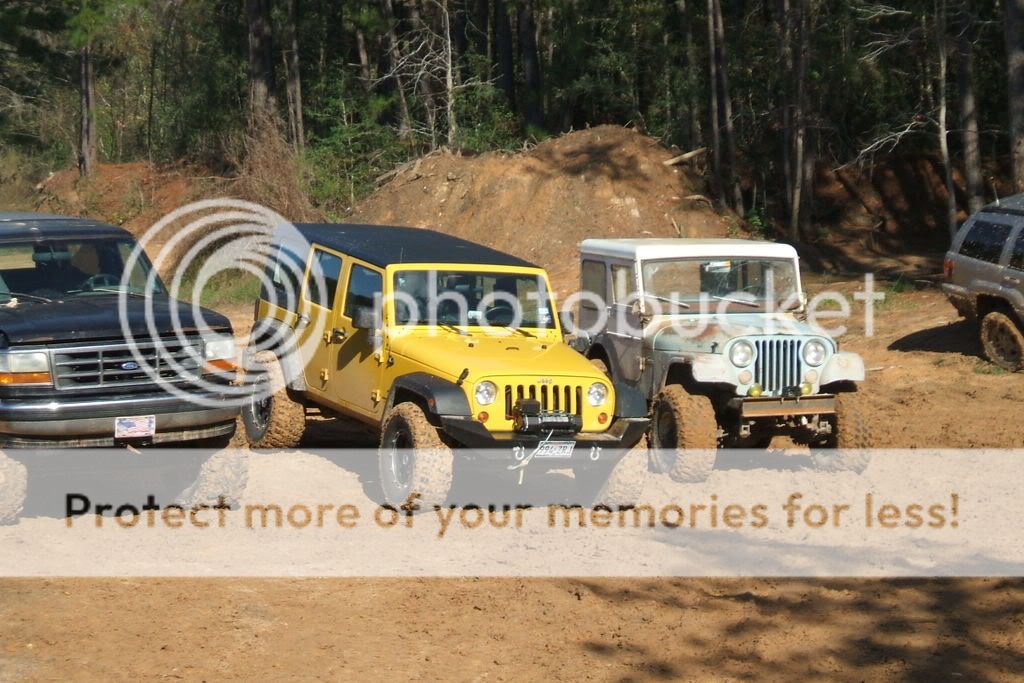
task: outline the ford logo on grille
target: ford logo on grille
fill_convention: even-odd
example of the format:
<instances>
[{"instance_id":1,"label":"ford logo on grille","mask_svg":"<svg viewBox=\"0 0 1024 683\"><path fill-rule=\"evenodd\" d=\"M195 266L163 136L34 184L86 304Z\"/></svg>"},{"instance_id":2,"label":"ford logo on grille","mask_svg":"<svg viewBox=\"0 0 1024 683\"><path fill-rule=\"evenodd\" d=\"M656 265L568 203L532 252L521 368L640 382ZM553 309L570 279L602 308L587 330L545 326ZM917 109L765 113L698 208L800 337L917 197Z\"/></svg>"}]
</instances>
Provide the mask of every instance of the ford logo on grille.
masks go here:
<instances>
[{"instance_id":1,"label":"ford logo on grille","mask_svg":"<svg viewBox=\"0 0 1024 683\"><path fill-rule=\"evenodd\" d=\"M141 366L136 362L132 361L129 361L121 363L120 368L124 370L129 371L138 370Z\"/></svg>"}]
</instances>

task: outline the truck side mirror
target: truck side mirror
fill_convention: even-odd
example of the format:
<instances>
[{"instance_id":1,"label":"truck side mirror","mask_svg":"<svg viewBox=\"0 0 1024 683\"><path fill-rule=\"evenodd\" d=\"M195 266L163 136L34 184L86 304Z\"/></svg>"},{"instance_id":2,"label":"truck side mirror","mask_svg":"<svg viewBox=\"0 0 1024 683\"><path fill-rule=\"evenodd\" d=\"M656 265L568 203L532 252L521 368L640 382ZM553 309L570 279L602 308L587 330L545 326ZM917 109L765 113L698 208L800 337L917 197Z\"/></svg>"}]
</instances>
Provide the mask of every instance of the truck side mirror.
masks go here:
<instances>
[{"instance_id":1,"label":"truck side mirror","mask_svg":"<svg viewBox=\"0 0 1024 683\"><path fill-rule=\"evenodd\" d=\"M576 330L575 325L575 318L572 311L559 311L559 319L563 333L568 334L575 333Z\"/></svg>"},{"instance_id":2,"label":"truck side mirror","mask_svg":"<svg viewBox=\"0 0 1024 683\"><path fill-rule=\"evenodd\" d=\"M352 324L355 329L372 330L377 327L377 317L374 311L371 307L363 306L358 306L355 310L352 317Z\"/></svg>"}]
</instances>

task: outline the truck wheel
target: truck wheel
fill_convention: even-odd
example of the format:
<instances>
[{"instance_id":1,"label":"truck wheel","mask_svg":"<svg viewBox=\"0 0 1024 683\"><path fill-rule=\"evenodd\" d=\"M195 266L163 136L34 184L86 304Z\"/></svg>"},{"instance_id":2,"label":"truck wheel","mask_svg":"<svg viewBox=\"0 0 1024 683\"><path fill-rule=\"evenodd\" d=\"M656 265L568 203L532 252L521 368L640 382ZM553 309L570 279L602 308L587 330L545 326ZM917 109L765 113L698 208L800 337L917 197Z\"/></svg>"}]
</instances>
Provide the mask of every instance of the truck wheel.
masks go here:
<instances>
[{"instance_id":1,"label":"truck wheel","mask_svg":"<svg viewBox=\"0 0 1024 683\"><path fill-rule=\"evenodd\" d=\"M436 427L430 423L422 409L414 403L406 402L393 407L385 415L378 454L380 482L384 500L387 504L397 507L405 503L412 494L419 494L418 502L422 508L427 509L445 504L453 482L454 458L452 451L442 440Z\"/></svg>"},{"instance_id":2,"label":"truck wheel","mask_svg":"<svg viewBox=\"0 0 1024 683\"><path fill-rule=\"evenodd\" d=\"M856 473L862 473L870 463L871 455L868 449L874 445L872 422L866 411L865 406L858 400L856 393L836 395L836 411L833 424L833 433L821 440L811 444L811 460L816 470L827 472L835 472L848 471Z\"/></svg>"},{"instance_id":3,"label":"truck wheel","mask_svg":"<svg viewBox=\"0 0 1024 683\"><path fill-rule=\"evenodd\" d=\"M0 525L14 524L23 508L27 492L27 470L23 464L0 452Z\"/></svg>"},{"instance_id":4,"label":"truck wheel","mask_svg":"<svg viewBox=\"0 0 1024 683\"><path fill-rule=\"evenodd\" d=\"M288 396L284 374L280 361L274 353L265 351L255 355L248 371L254 376L250 378L252 389L250 400L242 409L242 419L247 439L252 448L293 448L298 446L305 430L306 423L304 406L294 401Z\"/></svg>"},{"instance_id":5,"label":"truck wheel","mask_svg":"<svg viewBox=\"0 0 1024 683\"><path fill-rule=\"evenodd\" d=\"M987 314L981 321L980 338L986 357L996 365L1011 372L1018 372L1024 369L1024 335L1014 320L1003 312L995 311Z\"/></svg>"},{"instance_id":6,"label":"truck wheel","mask_svg":"<svg viewBox=\"0 0 1024 683\"><path fill-rule=\"evenodd\" d=\"M651 454L651 467L656 471L668 473L673 480L680 482L700 482L706 480L713 470L717 454L718 440L718 426L713 405L707 397L689 394L681 385L668 385L655 397L649 442L653 450Z\"/></svg>"},{"instance_id":7,"label":"truck wheel","mask_svg":"<svg viewBox=\"0 0 1024 683\"><path fill-rule=\"evenodd\" d=\"M177 503L185 506L226 504L234 510L238 507L247 487L249 476L249 453L242 449L225 449L215 453L203 463L194 482L177 497Z\"/></svg>"},{"instance_id":8,"label":"truck wheel","mask_svg":"<svg viewBox=\"0 0 1024 683\"><path fill-rule=\"evenodd\" d=\"M647 449L642 447L634 447L623 456L610 470L599 465L587 467L581 466L574 469L577 491L584 504L591 506L602 505L613 509L632 507L640 503L647 478L648 465Z\"/></svg>"}]
</instances>

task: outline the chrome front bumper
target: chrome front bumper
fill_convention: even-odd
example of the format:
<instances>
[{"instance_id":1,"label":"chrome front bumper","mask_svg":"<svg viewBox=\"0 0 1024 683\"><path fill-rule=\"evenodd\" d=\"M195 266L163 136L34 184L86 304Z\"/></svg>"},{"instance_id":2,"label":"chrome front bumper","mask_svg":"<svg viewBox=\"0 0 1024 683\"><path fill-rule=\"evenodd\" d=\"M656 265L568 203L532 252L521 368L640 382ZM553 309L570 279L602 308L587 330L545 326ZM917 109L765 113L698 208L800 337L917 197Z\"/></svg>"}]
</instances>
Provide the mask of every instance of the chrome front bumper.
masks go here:
<instances>
[{"instance_id":1,"label":"chrome front bumper","mask_svg":"<svg viewBox=\"0 0 1024 683\"><path fill-rule=\"evenodd\" d=\"M0 399L0 441L8 444L73 442L73 445L113 443L114 417L154 415L156 426L155 442L203 438L225 434L232 430L240 408L227 402L225 397L210 393L201 394L203 398L218 403L213 408L189 400L162 392L106 397L51 397L40 399Z\"/></svg>"}]
</instances>

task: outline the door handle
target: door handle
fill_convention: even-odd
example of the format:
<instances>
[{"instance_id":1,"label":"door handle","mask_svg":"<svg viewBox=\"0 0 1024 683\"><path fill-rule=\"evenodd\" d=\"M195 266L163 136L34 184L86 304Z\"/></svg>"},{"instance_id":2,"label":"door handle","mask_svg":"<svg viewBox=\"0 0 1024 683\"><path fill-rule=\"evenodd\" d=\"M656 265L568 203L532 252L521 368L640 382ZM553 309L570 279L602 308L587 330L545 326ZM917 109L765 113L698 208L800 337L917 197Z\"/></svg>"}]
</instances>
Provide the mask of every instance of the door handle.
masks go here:
<instances>
[{"instance_id":1,"label":"door handle","mask_svg":"<svg viewBox=\"0 0 1024 683\"><path fill-rule=\"evenodd\" d=\"M1016 285L1020 285L1022 281L1018 278L1010 276L1004 276L1004 281Z\"/></svg>"}]
</instances>

